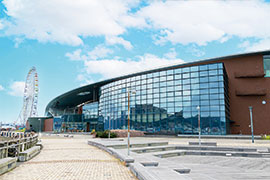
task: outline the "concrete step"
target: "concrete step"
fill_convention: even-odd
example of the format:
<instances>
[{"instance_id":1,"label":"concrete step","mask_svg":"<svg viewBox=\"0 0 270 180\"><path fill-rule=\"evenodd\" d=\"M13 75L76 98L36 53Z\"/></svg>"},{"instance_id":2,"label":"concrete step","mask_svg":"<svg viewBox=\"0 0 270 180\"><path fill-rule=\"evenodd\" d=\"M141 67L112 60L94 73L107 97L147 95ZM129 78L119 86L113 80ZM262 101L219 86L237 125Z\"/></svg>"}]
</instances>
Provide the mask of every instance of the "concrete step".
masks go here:
<instances>
[{"instance_id":1,"label":"concrete step","mask_svg":"<svg viewBox=\"0 0 270 180\"><path fill-rule=\"evenodd\" d=\"M225 147L207 146L160 146L156 147L148 147L132 149L133 152L140 153L144 153L159 152L173 150L192 150L209 151L221 151L238 152L257 152L257 149L255 148L243 148ZM267 153L266 151L263 153Z\"/></svg>"},{"instance_id":2,"label":"concrete step","mask_svg":"<svg viewBox=\"0 0 270 180\"><path fill-rule=\"evenodd\" d=\"M25 151L19 153L18 160L21 162L27 161L34 157L35 156L40 152L40 146L35 146Z\"/></svg>"},{"instance_id":3,"label":"concrete step","mask_svg":"<svg viewBox=\"0 0 270 180\"><path fill-rule=\"evenodd\" d=\"M130 169L136 177L140 180L166 180L164 179L173 180L191 180L191 177L190 179L189 174L191 170L188 168L176 167L174 168L166 166L161 167L157 166L143 166L143 165L139 163L135 163L130 165Z\"/></svg>"},{"instance_id":4,"label":"concrete step","mask_svg":"<svg viewBox=\"0 0 270 180\"><path fill-rule=\"evenodd\" d=\"M147 143L132 143L130 144L130 148L144 147L161 146L168 145L168 142L151 142ZM111 147L115 149L122 149L127 148L127 144L126 143L124 144L108 145L107 146L107 147Z\"/></svg>"},{"instance_id":5,"label":"concrete step","mask_svg":"<svg viewBox=\"0 0 270 180\"><path fill-rule=\"evenodd\" d=\"M1 175L15 168L16 166L17 158L13 158L10 157L6 158L0 159L0 175Z\"/></svg>"},{"instance_id":6,"label":"concrete step","mask_svg":"<svg viewBox=\"0 0 270 180\"><path fill-rule=\"evenodd\" d=\"M201 142L201 145L204 146L217 146L217 143L215 142ZM193 145L198 146L199 144L199 142L189 142L189 145L195 146Z\"/></svg>"},{"instance_id":7,"label":"concrete step","mask_svg":"<svg viewBox=\"0 0 270 180\"><path fill-rule=\"evenodd\" d=\"M269 153L265 153L247 152L238 152L220 151L205 151L181 150L174 150L172 151L167 151L159 153L155 153L154 156L162 158L165 158L179 156L191 155L198 156L216 156L233 157L244 157L263 158L270 158L270 154Z\"/></svg>"}]
</instances>

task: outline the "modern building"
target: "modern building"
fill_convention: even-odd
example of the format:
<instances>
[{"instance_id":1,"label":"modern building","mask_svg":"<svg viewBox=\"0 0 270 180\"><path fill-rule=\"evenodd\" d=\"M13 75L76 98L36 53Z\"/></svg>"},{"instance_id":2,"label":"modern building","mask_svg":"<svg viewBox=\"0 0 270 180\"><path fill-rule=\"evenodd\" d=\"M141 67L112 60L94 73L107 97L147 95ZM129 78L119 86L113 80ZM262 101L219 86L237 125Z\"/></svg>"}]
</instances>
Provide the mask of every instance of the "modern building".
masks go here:
<instances>
[{"instance_id":1,"label":"modern building","mask_svg":"<svg viewBox=\"0 0 270 180\"><path fill-rule=\"evenodd\" d=\"M270 134L270 51L263 51L257 52L220 57L160 68L127 75L91 84L73 90L59 96L52 100L46 107L46 115L55 117L54 123L56 123L55 129L62 131L87 131L105 129L127 129L128 109L130 114L131 129L142 130L150 133L171 134L198 134L198 115L200 118L200 125L202 134L216 134L220 135L229 134L250 134L250 114L249 107L252 106L254 130L254 134Z\"/></svg>"}]
</instances>

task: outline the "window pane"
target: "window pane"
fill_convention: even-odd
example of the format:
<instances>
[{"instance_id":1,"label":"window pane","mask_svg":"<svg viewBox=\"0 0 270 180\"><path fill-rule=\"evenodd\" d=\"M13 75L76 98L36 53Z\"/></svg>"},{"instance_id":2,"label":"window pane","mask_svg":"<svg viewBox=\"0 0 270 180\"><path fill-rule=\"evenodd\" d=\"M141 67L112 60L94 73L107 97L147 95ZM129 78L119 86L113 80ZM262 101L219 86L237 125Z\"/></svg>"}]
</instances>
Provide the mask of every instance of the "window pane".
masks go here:
<instances>
[{"instance_id":1,"label":"window pane","mask_svg":"<svg viewBox=\"0 0 270 180\"><path fill-rule=\"evenodd\" d=\"M270 77L270 56L264 56L264 69L265 77Z\"/></svg>"}]
</instances>

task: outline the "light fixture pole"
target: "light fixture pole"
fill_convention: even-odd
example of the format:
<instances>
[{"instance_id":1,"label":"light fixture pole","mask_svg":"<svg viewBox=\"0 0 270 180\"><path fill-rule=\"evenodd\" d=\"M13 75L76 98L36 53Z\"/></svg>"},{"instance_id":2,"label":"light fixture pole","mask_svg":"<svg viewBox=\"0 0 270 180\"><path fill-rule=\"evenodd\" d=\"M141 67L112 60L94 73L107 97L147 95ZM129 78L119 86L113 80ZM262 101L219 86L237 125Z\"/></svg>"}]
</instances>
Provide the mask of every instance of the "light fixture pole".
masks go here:
<instances>
[{"instance_id":1,"label":"light fixture pole","mask_svg":"<svg viewBox=\"0 0 270 180\"><path fill-rule=\"evenodd\" d=\"M110 126L111 121L110 123L111 119L111 117L109 115L109 130L108 137L110 140L110 134L111 126L110 128L111 124Z\"/></svg>"},{"instance_id":2,"label":"light fixture pole","mask_svg":"<svg viewBox=\"0 0 270 180\"><path fill-rule=\"evenodd\" d=\"M251 106L249 106L250 116L251 125L250 123L252 137L252 143L254 143L254 138L253 125L252 112L253 107Z\"/></svg>"},{"instance_id":3,"label":"light fixture pole","mask_svg":"<svg viewBox=\"0 0 270 180\"><path fill-rule=\"evenodd\" d=\"M128 153L128 157L130 154L130 93L136 94L135 93L137 92L133 91L132 93L129 89L128 94L128 138L127 145Z\"/></svg>"},{"instance_id":4,"label":"light fixture pole","mask_svg":"<svg viewBox=\"0 0 270 180\"><path fill-rule=\"evenodd\" d=\"M38 121L39 120L40 124L39 133L40 138L41 136L41 119L39 117Z\"/></svg>"},{"instance_id":5,"label":"light fixture pole","mask_svg":"<svg viewBox=\"0 0 270 180\"><path fill-rule=\"evenodd\" d=\"M199 140L199 145L201 148L201 134L200 121L200 106L197 106L198 114L198 126Z\"/></svg>"}]
</instances>

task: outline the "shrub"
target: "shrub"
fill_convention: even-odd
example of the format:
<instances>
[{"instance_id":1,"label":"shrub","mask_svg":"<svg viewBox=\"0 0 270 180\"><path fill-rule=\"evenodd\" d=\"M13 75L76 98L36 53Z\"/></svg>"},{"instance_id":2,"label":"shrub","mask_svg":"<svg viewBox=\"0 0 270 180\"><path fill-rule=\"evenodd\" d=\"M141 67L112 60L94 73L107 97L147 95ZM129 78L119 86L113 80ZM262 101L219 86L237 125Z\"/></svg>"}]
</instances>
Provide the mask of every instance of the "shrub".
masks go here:
<instances>
[{"instance_id":1,"label":"shrub","mask_svg":"<svg viewBox=\"0 0 270 180\"><path fill-rule=\"evenodd\" d=\"M264 140L270 140L270 135L263 135L262 138Z\"/></svg>"},{"instance_id":2,"label":"shrub","mask_svg":"<svg viewBox=\"0 0 270 180\"><path fill-rule=\"evenodd\" d=\"M98 131L97 133L96 131L96 137L101 137L101 136L103 132L102 131Z\"/></svg>"},{"instance_id":3,"label":"shrub","mask_svg":"<svg viewBox=\"0 0 270 180\"><path fill-rule=\"evenodd\" d=\"M108 138L109 134L109 131L107 130L103 131L99 131L96 133L96 137L104 138ZM117 136L117 134L113 132L110 133L110 138L116 138Z\"/></svg>"}]
</instances>

